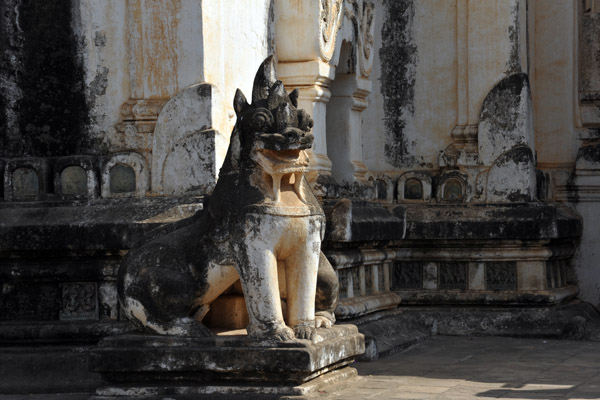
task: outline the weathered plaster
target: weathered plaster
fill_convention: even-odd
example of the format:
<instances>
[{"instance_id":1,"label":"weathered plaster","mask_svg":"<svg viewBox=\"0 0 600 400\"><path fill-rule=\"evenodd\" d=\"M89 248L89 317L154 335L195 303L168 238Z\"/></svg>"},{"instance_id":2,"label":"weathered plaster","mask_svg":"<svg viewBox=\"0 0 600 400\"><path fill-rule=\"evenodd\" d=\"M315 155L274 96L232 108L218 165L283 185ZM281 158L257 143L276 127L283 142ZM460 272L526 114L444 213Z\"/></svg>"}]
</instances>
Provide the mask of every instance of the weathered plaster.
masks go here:
<instances>
[{"instance_id":1,"label":"weathered plaster","mask_svg":"<svg viewBox=\"0 0 600 400\"><path fill-rule=\"evenodd\" d=\"M78 49L81 55L85 69L85 93L89 111L89 120L88 131L101 143L101 150L105 153L116 141L114 124L120 119L120 107L129 97L129 67L127 41L127 2L116 0L106 0L98 1L89 0L78 2L75 8L77 19L75 34L78 39Z\"/></svg>"},{"instance_id":2,"label":"weathered plaster","mask_svg":"<svg viewBox=\"0 0 600 400\"><path fill-rule=\"evenodd\" d=\"M504 1L470 1L468 5L468 55L469 59L468 68L468 124L478 123L478 114L484 99L490 89L503 78L507 75L527 70L526 59L522 59L521 47L524 43L526 36L526 30L519 25L525 21L522 16L526 11L525 0L508 0Z\"/></svg>"},{"instance_id":3,"label":"weathered plaster","mask_svg":"<svg viewBox=\"0 0 600 400\"><path fill-rule=\"evenodd\" d=\"M531 38L535 49L535 70L532 95L533 96L535 139L538 164L544 168L561 167L574 164L577 148L575 126L577 79L575 53L578 32L576 24L577 3L567 1L537 0L535 10L535 36Z\"/></svg>"}]
</instances>

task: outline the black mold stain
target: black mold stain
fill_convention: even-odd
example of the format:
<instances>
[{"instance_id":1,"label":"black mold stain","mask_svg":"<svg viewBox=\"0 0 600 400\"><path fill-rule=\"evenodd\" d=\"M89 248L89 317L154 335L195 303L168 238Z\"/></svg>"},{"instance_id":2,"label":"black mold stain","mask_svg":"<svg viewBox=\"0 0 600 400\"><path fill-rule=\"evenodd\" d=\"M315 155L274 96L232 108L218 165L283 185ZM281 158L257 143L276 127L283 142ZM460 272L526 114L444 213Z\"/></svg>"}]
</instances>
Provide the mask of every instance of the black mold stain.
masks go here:
<instances>
[{"instance_id":1,"label":"black mold stain","mask_svg":"<svg viewBox=\"0 0 600 400\"><path fill-rule=\"evenodd\" d=\"M399 167L411 162L413 157L408 154L408 143L404 135L405 123L403 119L404 113L414 113L414 105L413 107L415 79L415 66L417 59L417 48L413 40L411 29L414 16L414 9L413 0L384 0L383 4L386 16L382 28L382 47L379 53L382 67L381 90L384 100L386 139L384 153L388 162L394 166Z\"/></svg>"},{"instance_id":2,"label":"black mold stain","mask_svg":"<svg viewBox=\"0 0 600 400\"><path fill-rule=\"evenodd\" d=\"M600 163L600 144L594 144L590 145L582 146L579 150L577 156L577 161L582 159L591 163Z\"/></svg>"},{"instance_id":3,"label":"black mold stain","mask_svg":"<svg viewBox=\"0 0 600 400\"><path fill-rule=\"evenodd\" d=\"M0 138L4 138L6 136L5 132L7 131L7 124L6 111L7 105L5 99L4 93L0 93ZM0 148L1 149L5 148L3 144ZM0 46L0 52L3 52L1 48ZM2 152L2 150L0 150L0 155Z\"/></svg>"},{"instance_id":4,"label":"black mold stain","mask_svg":"<svg viewBox=\"0 0 600 400\"><path fill-rule=\"evenodd\" d=\"M504 132L513 132L517 127L517 123L519 120L519 104L523 101L521 97L524 87L529 88L529 83L527 75L523 73L518 73L505 78L496 85L488 94L484 100L482 110L480 114L480 121L488 121L492 127L494 136L502 140Z\"/></svg>"},{"instance_id":5,"label":"black mold stain","mask_svg":"<svg viewBox=\"0 0 600 400\"><path fill-rule=\"evenodd\" d=\"M90 83L88 88L89 92L89 104L92 109L96 104L98 96L104 96L106 93L106 89L108 85L108 76L109 70L107 67L103 67L96 70L96 75L91 83ZM95 117L90 117L90 122L97 122Z\"/></svg>"},{"instance_id":6,"label":"black mold stain","mask_svg":"<svg viewBox=\"0 0 600 400\"><path fill-rule=\"evenodd\" d=\"M0 118L0 156L3 154L8 142L19 139L18 130L16 126L18 122L17 117L17 101L19 97L17 87L17 73L20 63L20 53L22 38L18 25L17 20L18 11L16 5L18 0L4 0L0 2Z\"/></svg>"},{"instance_id":7,"label":"black mold stain","mask_svg":"<svg viewBox=\"0 0 600 400\"><path fill-rule=\"evenodd\" d=\"M19 132L8 134L7 130L0 131L4 145L0 151L1 156L58 156L81 153L94 148L85 135L88 118L88 111L85 96L84 71L78 52L77 40L71 28L72 14L72 2L63 0L46 0L42 1L24 0L16 4L18 11L16 21L21 39L20 44L18 69L12 72L22 96L16 103Z\"/></svg>"},{"instance_id":8,"label":"black mold stain","mask_svg":"<svg viewBox=\"0 0 600 400\"><path fill-rule=\"evenodd\" d=\"M508 75L521 72L520 53L520 34L519 11L519 2L515 2L515 4L511 12L514 18L513 24L508 28L509 39L511 44L510 58L507 64L507 71L504 73Z\"/></svg>"},{"instance_id":9,"label":"black mold stain","mask_svg":"<svg viewBox=\"0 0 600 400\"><path fill-rule=\"evenodd\" d=\"M586 10L581 19L581 41L582 45L580 49L580 100L585 101L594 101L598 99L598 89L597 80L600 63L600 47L597 39L600 33L600 14L589 12L592 10Z\"/></svg>"},{"instance_id":10,"label":"black mold stain","mask_svg":"<svg viewBox=\"0 0 600 400\"><path fill-rule=\"evenodd\" d=\"M526 146L517 146L499 156L494 163L494 166L500 168L504 168L507 164L512 163L519 165L524 164L534 164L534 157L530 148ZM523 193L512 188L513 191L509 192L503 192L495 191L497 195L503 195L511 202L526 202L530 200L530 197L528 193Z\"/></svg>"}]
</instances>

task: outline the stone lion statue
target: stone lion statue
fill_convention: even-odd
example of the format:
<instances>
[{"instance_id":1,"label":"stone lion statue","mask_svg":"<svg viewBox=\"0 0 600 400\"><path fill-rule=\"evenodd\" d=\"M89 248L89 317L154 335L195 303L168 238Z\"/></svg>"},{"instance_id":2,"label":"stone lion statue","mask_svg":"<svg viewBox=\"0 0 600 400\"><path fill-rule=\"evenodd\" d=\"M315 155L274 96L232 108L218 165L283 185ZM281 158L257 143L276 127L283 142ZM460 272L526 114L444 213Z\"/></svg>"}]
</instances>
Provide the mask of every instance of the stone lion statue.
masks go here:
<instances>
[{"instance_id":1,"label":"stone lion statue","mask_svg":"<svg viewBox=\"0 0 600 400\"><path fill-rule=\"evenodd\" d=\"M338 294L338 281L334 270L320 249L325 227L324 213L304 177L309 164L307 153L314 139L310 131L314 122L305 111L297 109L298 90L287 93L281 81L277 80L272 55L262 63L256 75L252 92L252 104L248 104L240 90L236 92L234 102L237 120L231 136L230 145L215 188L199 218L191 224L152 240L129 252L120 268L118 286L119 299L125 312L134 322L160 334L203 336L212 334L201 322L209 310L211 303L240 280L249 317L248 334L252 337L282 341L294 339L312 339L316 328L329 327L335 322L334 309ZM282 296L286 309L282 310Z\"/></svg>"}]
</instances>

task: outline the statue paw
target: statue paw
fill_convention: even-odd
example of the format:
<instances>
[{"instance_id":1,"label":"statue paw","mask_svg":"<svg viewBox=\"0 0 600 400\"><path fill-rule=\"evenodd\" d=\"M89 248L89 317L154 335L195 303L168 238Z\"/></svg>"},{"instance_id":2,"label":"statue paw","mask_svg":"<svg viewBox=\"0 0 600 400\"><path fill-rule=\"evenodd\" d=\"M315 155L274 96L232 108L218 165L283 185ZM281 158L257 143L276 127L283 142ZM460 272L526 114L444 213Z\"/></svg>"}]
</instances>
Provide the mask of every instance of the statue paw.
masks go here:
<instances>
[{"instance_id":1,"label":"statue paw","mask_svg":"<svg viewBox=\"0 0 600 400\"><path fill-rule=\"evenodd\" d=\"M316 313L315 314L315 324L317 328L330 328L334 325L336 321L335 316L333 313L326 311L320 311Z\"/></svg>"},{"instance_id":2,"label":"statue paw","mask_svg":"<svg viewBox=\"0 0 600 400\"><path fill-rule=\"evenodd\" d=\"M294 339L295 338L294 333L294 331L290 328L284 325L279 327L274 330L273 335L274 339L278 341L289 341Z\"/></svg>"},{"instance_id":3,"label":"statue paw","mask_svg":"<svg viewBox=\"0 0 600 400\"><path fill-rule=\"evenodd\" d=\"M312 340L314 336L316 329L313 322L312 326L310 325L302 324L304 325L297 325L294 329L295 338L300 339Z\"/></svg>"},{"instance_id":4,"label":"statue paw","mask_svg":"<svg viewBox=\"0 0 600 400\"><path fill-rule=\"evenodd\" d=\"M323 316L315 316L315 322L316 328L330 328L333 326L333 322L328 318Z\"/></svg>"}]
</instances>

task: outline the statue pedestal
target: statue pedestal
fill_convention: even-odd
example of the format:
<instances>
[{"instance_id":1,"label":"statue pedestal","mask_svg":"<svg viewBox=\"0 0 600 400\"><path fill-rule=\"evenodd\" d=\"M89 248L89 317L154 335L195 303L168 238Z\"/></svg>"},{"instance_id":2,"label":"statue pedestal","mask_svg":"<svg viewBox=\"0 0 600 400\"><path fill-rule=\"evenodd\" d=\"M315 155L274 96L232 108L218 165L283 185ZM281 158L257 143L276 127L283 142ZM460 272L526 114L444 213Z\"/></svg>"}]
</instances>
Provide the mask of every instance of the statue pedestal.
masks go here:
<instances>
[{"instance_id":1,"label":"statue pedestal","mask_svg":"<svg viewBox=\"0 0 600 400\"><path fill-rule=\"evenodd\" d=\"M167 395L172 398L215 393L229 394L246 393L285 395L297 395L317 390L320 384L331 384L333 380L343 379L355 375L355 370L345 367L354 361L354 357L364 352L364 338L353 325L337 325L329 329L318 329L314 343L303 339L291 342L256 341L242 335L223 334L207 338L198 338L134 334L106 337L91 354L91 369L101 374L107 385L96 390L95 400L134 398L153 399Z\"/></svg>"}]
</instances>

